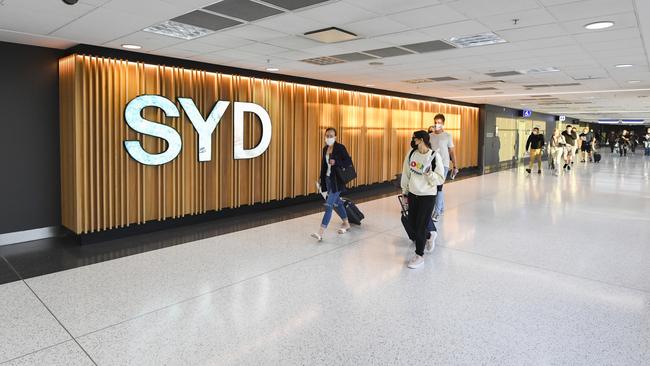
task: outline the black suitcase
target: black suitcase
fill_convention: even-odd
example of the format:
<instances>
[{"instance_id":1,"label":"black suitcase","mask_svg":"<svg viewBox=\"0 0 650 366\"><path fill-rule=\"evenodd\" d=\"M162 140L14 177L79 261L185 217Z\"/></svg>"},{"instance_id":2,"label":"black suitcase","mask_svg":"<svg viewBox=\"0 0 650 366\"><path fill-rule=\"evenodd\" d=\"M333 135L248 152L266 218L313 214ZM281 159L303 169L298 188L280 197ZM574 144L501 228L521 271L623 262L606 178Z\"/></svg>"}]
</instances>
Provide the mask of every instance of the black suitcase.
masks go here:
<instances>
[{"instance_id":1,"label":"black suitcase","mask_svg":"<svg viewBox=\"0 0 650 366\"><path fill-rule=\"evenodd\" d=\"M348 217L349 222L356 225L360 225L362 220L366 217L364 215L354 203L348 199L342 198L343 203Z\"/></svg>"},{"instance_id":2,"label":"black suitcase","mask_svg":"<svg viewBox=\"0 0 650 366\"><path fill-rule=\"evenodd\" d=\"M599 153L595 152L593 158L595 163L599 163L601 161L602 155Z\"/></svg>"},{"instance_id":3,"label":"black suitcase","mask_svg":"<svg viewBox=\"0 0 650 366\"><path fill-rule=\"evenodd\" d=\"M401 221L404 228L410 240L415 240L415 235L414 231L411 227L408 216L408 205L406 202L406 197L405 197L401 195L397 197L401 207Z\"/></svg>"}]
</instances>

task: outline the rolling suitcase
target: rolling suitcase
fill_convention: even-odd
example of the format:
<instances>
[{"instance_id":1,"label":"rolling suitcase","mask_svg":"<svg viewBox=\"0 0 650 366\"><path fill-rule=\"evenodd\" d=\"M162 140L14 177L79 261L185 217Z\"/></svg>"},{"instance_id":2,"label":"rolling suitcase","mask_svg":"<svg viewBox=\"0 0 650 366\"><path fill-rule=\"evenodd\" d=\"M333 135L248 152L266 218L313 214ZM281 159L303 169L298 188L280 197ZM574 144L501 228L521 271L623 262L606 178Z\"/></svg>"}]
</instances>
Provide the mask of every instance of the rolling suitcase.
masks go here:
<instances>
[{"instance_id":1,"label":"rolling suitcase","mask_svg":"<svg viewBox=\"0 0 650 366\"><path fill-rule=\"evenodd\" d=\"M348 217L348 221L353 224L357 225L361 225L361 221L366 217L353 202L345 198L341 198L344 204L345 209Z\"/></svg>"},{"instance_id":2,"label":"rolling suitcase","mask_svg":"<svg viewBox=\"0 0 650 366\"><path fill-rule=\"evenodd\" d=\"M596 152L594 152L593 157L595 163L599 163L600 162L602 157L600 153Z\"/></svg>"},{"instance_id":3,"label":"rolling suitcase","mask_svg":"<svg viewBox=\"0 0 650 366\"><path fill-rule=\"evenodd\" d=\"M410 240L415 240L415 235L414 231L411 227L408 216L408 207L407 198L401 195L397 197L401 207L401 221L404 228Z\"/></svg>"}]
</instances>

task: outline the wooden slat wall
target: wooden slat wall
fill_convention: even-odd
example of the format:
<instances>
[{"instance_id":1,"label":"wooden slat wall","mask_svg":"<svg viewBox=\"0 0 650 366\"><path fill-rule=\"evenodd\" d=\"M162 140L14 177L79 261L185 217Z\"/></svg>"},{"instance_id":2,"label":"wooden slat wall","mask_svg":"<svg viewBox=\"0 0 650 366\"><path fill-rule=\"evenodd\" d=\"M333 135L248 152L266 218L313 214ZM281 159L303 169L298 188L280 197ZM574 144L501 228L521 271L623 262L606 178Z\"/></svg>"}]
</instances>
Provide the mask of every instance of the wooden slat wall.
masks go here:
<instances>
[{"instance_id":1,"label":"wooden slat wall","mask_svg":"<svg viewBox=\"0 0 650 366\"><path fill-rule=\"evenodd\" d=\"M444 113L458 151L459 167L477 166L478 148L478 112L476 108L247 77L78 55L72 55L60 60L60 99L62 206L62 224L77 233L87 233L227 208L293 197L313 193L319 170L324 128L331 126L339 130L339 141L346 145L355 162L358 172L357 185L387 181L400 171L413 131L431 125L434 113ZM182 135L183 147L181 154L169 164L154 167L141 165L129 157L123 147L124 140L137 138L149 152L161 152L164 148L162 140L136 133L126 125L123 115L126 103L141 94L160 94L173 101L180 96L192 98L205 117L218 100L253 102L263 106L271 117L273 133L271 144L266 153L252 160L233 160L232 104L213 134L213 158L211 162L198 163L196 133L182 110L180 118L167 118L156 108L146 108L144 117L173 126ZM245 125L247 147L255 145L262 131L249 114Z\"/></svg>"}]
</instances>

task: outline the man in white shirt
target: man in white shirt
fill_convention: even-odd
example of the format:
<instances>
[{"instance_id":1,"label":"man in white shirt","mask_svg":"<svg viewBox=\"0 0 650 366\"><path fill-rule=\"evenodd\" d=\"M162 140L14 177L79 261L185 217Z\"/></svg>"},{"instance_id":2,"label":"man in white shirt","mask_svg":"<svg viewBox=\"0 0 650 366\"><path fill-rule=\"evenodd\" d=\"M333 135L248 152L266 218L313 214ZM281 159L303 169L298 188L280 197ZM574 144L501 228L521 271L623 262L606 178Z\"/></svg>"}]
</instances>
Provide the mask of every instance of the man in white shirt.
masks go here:
<instances>
[{"instance_id":1,"label":"man in white shirt","mask_svg":"<svg viewBox=\"0 0 650 366\"><path fill-rule=\"evenodd\" d=\"M444 169L444 179L446 180L451 167L456 171L456 159L454 149L453 139L451 135L444 131L445 118L443 114L438 114L434 116L433 133L430 134L430 142L434 151L438 151L442 158ZM444 210L444 200L443 185L439 185L433 216L433 221L438 222Z\"/></svg>"}]
</instances>

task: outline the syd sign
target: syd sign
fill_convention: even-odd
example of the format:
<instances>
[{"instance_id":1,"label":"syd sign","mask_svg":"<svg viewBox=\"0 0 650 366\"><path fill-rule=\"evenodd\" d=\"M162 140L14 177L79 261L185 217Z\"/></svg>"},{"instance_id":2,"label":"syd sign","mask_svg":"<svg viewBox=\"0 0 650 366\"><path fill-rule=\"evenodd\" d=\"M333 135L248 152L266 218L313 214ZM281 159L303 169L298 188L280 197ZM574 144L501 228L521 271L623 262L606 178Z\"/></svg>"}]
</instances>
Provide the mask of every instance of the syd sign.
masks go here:
<instances>
[{"instance_id":1,"label":"syd sign","mask_svg":"<svg viewBox=\"0 0 650 366\"><path fill-rule=\"evenodd\" d=\"M129 102L125 109L125 120L128 126L137 132L165 140L168 146L166 151L155 154L147 152L139 140L130 140L124 141L124 146L128 154L135 160L145 165L163 165L173 160L180 154L182 147L181 135L173 128L164 124L147 120L142 117L142 109L149 107L160 108L167 117L179 117L180 113L175 103L165 97L157 95L140 95ZM234 159L250 159L259 156L265 152L270 145L272 130L270 117L266 110L257 104L242 102L233 102L234 121ZM192 99L179 97L177 100L192 124L198 135L198 158L200 162L211 161L212 135L229 105L230 101L218 101L205 120ZM244 149L244 116L245 112L254 113L259 117L262 127L262 136L258 145L251 149Z\"/></svg>"}]
</instances>

